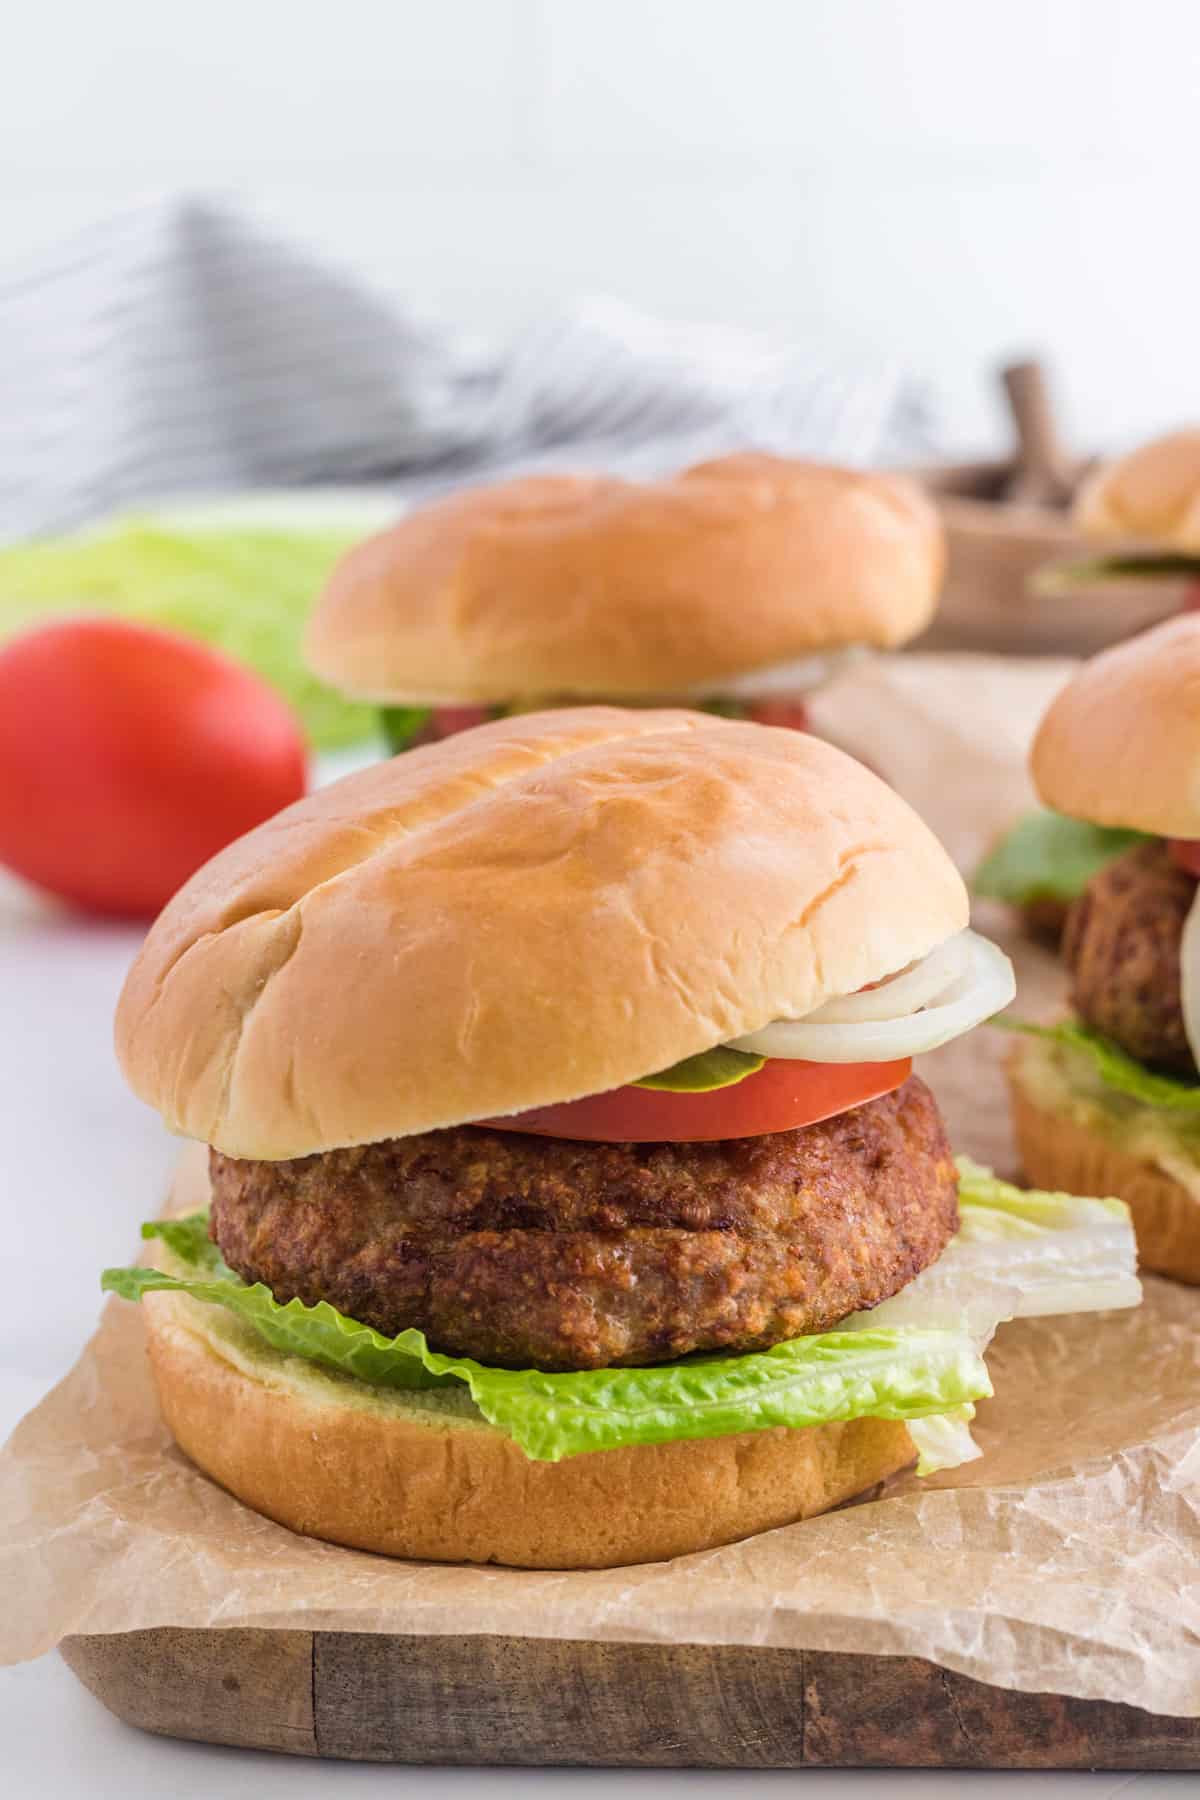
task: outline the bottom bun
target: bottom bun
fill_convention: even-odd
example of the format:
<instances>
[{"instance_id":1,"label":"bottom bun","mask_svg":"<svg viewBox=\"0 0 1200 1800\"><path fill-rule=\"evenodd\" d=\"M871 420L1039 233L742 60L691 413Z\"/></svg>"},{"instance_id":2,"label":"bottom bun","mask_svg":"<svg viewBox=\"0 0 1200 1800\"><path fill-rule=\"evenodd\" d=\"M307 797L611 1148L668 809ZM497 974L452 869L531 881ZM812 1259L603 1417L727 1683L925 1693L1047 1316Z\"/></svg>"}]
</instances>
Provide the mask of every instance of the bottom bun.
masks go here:
<instances>
[{"instance_id":1,"label":"bottom bun","mask_svg":"<svg viewBox=\"0 0 1200 1800\"><path fill-rule=\"evenodd\" d=\"M550 1463L533 1461L478 1414L464 1390L383 1391L274 1351L216 1308L162 1291L145 1297L151 1359L165 1422L190 1458L238 1499L294 1531L353 1547L400 1557L549 1569L600 1567L659 1560L724 1544L821 1513L862 1492L912 1462L916 1451L903 1423L866 1418L807 1429L772 1428L728 1437L601 1451Z\"/></svg>"},{"instance_id":2,"label":"bottom bun","mask_svg":"<svg viewBox=\"0 0 1200 1800\"><path fill-rule=\"evenodd\" d=\"M1029 1095L1010 1062L1009 1079L1015 1136L1027 1183L1033 1187L1078 1194L1120 1198L1129 1206L1136 1232L1139 1260L1143 1267L1187 1283L1200 1284L1200 1200L1149 1158L1137 1156L1118 1146L1098 1130L1036 1103Z\"/></svg>"}]
</instances>

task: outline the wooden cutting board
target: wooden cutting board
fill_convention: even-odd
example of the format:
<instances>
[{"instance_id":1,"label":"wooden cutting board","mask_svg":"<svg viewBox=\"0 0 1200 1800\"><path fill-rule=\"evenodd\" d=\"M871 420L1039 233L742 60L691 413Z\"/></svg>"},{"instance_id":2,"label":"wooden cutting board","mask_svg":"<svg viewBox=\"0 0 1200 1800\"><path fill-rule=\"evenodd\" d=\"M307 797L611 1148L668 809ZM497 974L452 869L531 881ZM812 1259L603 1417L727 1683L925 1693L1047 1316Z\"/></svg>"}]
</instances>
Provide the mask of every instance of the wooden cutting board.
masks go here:
<instances>
[{"instance_id":1,"label":"wooden cutting board","mask_svg":"<svg viewBox=\"0 0 1200 1800\"><path fill-rule=\"evenodd\" d=\"M504 1637L426 1637L292 1631L163 1629L66 1639L61 1652L77 1676L119 1718L146 1731L189 1739L318 1757L415 1764L777 1768L882 1766L909 1767L1200 1770L1200 1721L1166 1717L1125 1705L1001 1690L919 1660L757 1648L621 1644Z\"/></svg>"}]
</instances>

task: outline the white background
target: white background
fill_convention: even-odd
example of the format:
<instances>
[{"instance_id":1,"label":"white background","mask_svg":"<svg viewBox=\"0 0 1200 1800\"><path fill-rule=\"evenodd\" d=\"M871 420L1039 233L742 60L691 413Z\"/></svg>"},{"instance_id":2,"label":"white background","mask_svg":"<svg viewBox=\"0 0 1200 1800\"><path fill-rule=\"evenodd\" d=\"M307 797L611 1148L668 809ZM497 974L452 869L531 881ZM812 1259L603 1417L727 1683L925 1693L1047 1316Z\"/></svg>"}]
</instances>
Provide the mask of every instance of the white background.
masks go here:
<instances>
[{"instance_id":1,"label":"white background","mask_svg":"<svg viewBox=\"0 0 1200 1800\"><path fill-rule=\"evenodd\" d=\"M15 11L6 31L0 134L1 263L152 191L221 191L422 307L492 331L584 293L613 292L669 316L737 319L809 342L893 348L941 386L950 434L960 444L992 438L999 424L985 370L994 358L1033 347L1053 358L1066 417L1081 444L1115 443L1200 412L1200 372L1194 352L1200 273L1200 6L1193 0L401 0L212 0L186 9L152 0L43 0Z\"/></svg>"}]
</instances>

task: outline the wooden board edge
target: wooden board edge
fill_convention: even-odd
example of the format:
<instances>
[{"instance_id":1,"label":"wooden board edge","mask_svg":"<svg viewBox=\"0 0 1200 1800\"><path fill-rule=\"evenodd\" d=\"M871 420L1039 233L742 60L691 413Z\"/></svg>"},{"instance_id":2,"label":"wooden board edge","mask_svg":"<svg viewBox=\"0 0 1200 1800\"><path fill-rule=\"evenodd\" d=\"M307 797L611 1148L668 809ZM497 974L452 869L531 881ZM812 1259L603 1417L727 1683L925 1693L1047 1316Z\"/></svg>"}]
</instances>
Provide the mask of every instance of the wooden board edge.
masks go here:
<instances>
[{"instance_id":1,"label":"wooden board edge","mask_svg":"<svg viewBox=\"0 0 1200 1800\"><path fill-rule=\"evenodd\" d=\"M313 1684L314 1634L306 1631L245 1629L221 1630L160 1628L126 1633L68 1637L58 1649L80 1682L117 1718L146 1732L203 1742L313 1756L319 1755L315 1729Z\"/></svg>"},{"instance_id":2,"label":"wooden board edge","mask_svg":"<svg viewBox=\"0 0 1200 1800\"><path fill-rule=\"evenodd\" d=\"M421 1765L767 1768L838 1767L1160 1770L1200 1770L1200 1719L1171 1718L1126 1705L999 1689L918 1659L723 1646L655 1645L506 1637L427 1637L285 1631L162 1630L66 1639L61 1652L76 1675L118 1719L157 1734L292 1754Z\"/></svg>"}]
</instances>

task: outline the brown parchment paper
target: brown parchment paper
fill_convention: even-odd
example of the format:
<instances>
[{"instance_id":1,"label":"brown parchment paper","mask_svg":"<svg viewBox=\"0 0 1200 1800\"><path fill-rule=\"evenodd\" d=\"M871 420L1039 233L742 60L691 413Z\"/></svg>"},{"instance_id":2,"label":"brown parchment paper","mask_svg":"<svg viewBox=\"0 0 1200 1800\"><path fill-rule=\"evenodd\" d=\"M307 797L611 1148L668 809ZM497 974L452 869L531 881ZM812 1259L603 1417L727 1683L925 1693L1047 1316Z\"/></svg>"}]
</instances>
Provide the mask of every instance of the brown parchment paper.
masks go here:
<instances>
[{"instance_id":1,"label":"brown parchment paper","mask_svg":"<svg viewBox=\"0 0 1200 1800\"><path fill-rule=\"evenodd\" d=\"M1200 1716L1200 1292L1150 1278L1140 1310L1004 1326L989 1354L997 1395L978 1410L982 1460L923 1483L904 1475L874 1497L822 1518L674 1562L613 1571L550 1574L392 1562L298 1537L256 1516L214 1486L174 1449L158 1418L137 1310L114 1301L73 1373L19 1426L0 1464L0 1661L36 1656L67 1634L164 1626L285 1628L763 1645L918 1656L999 1686L1130 1702L1154 1712ZM1021 766L1027 735L1066 666L917 656L855 669L817 702L821 722L868 757L921 807L964 863L1028 798ZM1012 1159L1000 1073L1005 1037L986 1029L926 1060L959 1147L1011 1173ZM1041 1011L1054 1003L1058 978L1053 959L1024 945L1018 949L1024 1006Z\"/></svg>"}]
</instances>

